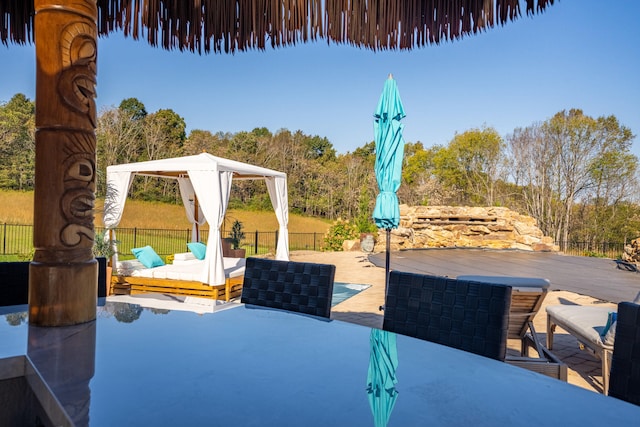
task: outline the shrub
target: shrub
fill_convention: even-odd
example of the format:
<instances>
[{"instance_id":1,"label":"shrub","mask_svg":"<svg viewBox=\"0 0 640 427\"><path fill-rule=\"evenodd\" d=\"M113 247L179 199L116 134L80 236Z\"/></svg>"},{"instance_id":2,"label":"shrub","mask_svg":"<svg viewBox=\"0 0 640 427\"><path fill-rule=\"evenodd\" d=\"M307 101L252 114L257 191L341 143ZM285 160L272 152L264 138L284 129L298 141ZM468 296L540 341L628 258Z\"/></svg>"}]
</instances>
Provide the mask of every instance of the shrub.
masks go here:
<instances>
[{"instance_id":1,"label":"shrub","mask_svg":"<svg viewBox=\"0 0 640 427\"><path fill-rule=\"evenodd\" d=\"M350 240L359 238L359 233L357 224L356 224L338 219L329 229L325 235L324 240L325 245L323 249L331 251L342 251L342 245L345 240Z\"/></svg>"},{"instance_id":2,"label":"shrub","mask_svg":"<svg viewBox=\"0 0 640 427\"><path fill-rule=\"evenodd\" d=\"M589 250L585 250L584 252L583 250L582 256L586 257L605 258L608 256L605 254L594 251Z\"/></svg>"},{"instance_id":3,"label":"shrub","mask_svg":"<svg viewBox=\"0 0 640 427\"><path fill-rule=\"evenodd\" d=\"M378 229L376 225L370 217L362 216L356 219L357 230L361 233L377 233Z\"/></svg>"}]
</instances>

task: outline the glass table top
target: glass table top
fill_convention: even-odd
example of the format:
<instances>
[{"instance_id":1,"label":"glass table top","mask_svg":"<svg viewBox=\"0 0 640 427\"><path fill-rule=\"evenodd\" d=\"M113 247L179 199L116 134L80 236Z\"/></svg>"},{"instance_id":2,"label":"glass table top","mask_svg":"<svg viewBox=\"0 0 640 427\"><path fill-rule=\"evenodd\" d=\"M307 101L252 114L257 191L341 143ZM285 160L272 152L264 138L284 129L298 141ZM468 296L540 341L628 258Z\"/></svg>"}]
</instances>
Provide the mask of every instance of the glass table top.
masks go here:
<instances>
[{"instance_id":1,"label":"glass table top","mask_svg":"<svg viewBox=\"0 0 640 427\"><path fill-rule=\"evenodd\" d=\"M487 358L399 335L388 334L387 340L374 340L382 331L343 322L235 304L203 314L159 308L145 308L136 304L108 301L98 307L97 321L71 327L47 328L29 326L24 311L0 314L0 358L27 354L76 425L106 426L147 425L162 426L187 425L370 426L455 425L568 425L626 422L640 418L638 407ZM377 390L394 389L371 396L371 359L382 360L375 368L383 379ZM384 375L395 375L395 382ZM396 354L397 364L390 362Z\"/></svg>"}]
</instances>

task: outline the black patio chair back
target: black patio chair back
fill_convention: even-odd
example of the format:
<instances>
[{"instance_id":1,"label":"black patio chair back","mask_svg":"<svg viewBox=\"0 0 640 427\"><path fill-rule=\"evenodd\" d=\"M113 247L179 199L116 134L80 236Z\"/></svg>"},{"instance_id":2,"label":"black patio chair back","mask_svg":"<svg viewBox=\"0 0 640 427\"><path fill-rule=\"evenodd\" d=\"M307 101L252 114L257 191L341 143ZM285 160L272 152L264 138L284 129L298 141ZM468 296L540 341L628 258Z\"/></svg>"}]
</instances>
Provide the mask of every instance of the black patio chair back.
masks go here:
<instances>
[{"instance_id":1,"label":"black patio chair back","mask_svg":"<svg viewBox=\"0 0 640 427\"><path fill-rule=\"evenodd\" d=\"M280 309L328 318L330 318L335 270L335 265L288 261L282 261L249 257L246 262L241 300L242 303Z\"/></svg>"},{"instance_id":2,"label":"black patio chair back","mask_svg":"<svg viewBox=\"0 0 640 427\"><path fill-rule=\"evenodd\" d=\"M0 307L4 306L21 305L28 304L30 261L17 261L15 262L0 262ZM105 297L107 288L106 277L106 259L102 257L97 258L98 266L98 297Z\"/></svg>"},{"instance_id":3,"label":"black patio chair back","mask_svg":"<svg viewBox=\"0 0 640 427\"><path fill-rule=\"evenodd\" d=\"M615 336L609 384L609 396L615 397L640 406L640 305L629 302L622 302L618 304Z\"/></svg>"},{"instance_id":4,"label":"black patio chair back","mask_svg":"<svg viewBox=\"0 0 640 427\"><path fill-rule=\"evenodd\" d=\"M22 305L28 303L29 266L30 262L0 262L0 306Z\"/></svg>"},{"instance_id":5,"label":"black patio chair back","mask_svg":"<svg viewBox=\"0 0 640 427\"><path fill-rule=\"evenodd\" d=\"M460 280L450 278L392 271L390 277L384 309L383 329L456 348L498 360L504 360L506 355L506 343L512 287L504 285Z\"/></svg>"}]
</instances>

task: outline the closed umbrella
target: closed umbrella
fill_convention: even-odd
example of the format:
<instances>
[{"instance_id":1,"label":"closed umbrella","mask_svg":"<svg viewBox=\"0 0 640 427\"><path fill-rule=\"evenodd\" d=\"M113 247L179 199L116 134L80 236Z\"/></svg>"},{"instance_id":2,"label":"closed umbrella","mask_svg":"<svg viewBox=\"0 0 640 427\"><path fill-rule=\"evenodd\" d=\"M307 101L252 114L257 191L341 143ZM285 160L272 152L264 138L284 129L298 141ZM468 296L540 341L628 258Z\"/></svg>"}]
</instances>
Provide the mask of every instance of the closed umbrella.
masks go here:
<instances>
[{"instance_id":1,"label":"closed umbrella","mask_svg":"<svg viewBox=\"0 0 640 427\"><path fill-rule=\"evenodd\" d=\"M391 413L395 405L398 393L395 387L397 382L396 373L398 362L398 358L395 333L376 329L372 329L370 336L370 358L367 381L367 388L368 398L373 415L375 427L386 427L388 423Z\"/></svg>"},{"instance_id":2,"label":"closed umbrella","mask_svg":"<svg viewBox=\"0 0 640 427\"><path fill-rule=\"evenodd\" d=\"M390 74L385 84L374 117L374 130L376 153L375 172L379 190L373 214L376 226L386 230L386 264L385 287L385 299L389 276L390 250L390 230L398 227L400 218L399 204L396 192L400 188L404 146L404 141L402 134L404 126L400 121L406 116L397 87L396 82Z\"/></svg>"}]
</instances>

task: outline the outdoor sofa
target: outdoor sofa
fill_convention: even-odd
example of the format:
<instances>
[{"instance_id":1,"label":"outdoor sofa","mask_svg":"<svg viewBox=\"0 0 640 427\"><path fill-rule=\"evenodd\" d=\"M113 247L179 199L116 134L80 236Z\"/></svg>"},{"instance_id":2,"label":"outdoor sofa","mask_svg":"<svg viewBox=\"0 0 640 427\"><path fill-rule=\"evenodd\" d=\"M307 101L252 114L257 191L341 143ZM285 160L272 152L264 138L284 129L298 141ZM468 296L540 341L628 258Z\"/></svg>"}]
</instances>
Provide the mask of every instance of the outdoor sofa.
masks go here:
<instances>
[{"instance_id":1,"label":"outdoor sofa","mask_svg":"<svg viewBox=\"0 0 640 427\"><path fill-rule=\"evenodd\" d=\"M111 293L116 295L129 294L137 294L153 292L158 293L202 297L228 301L241 295L245 265L245 258L239 258L223 257L225 276L225 283L221 285L210 285L201 281L201 272L205 262L194 257L192 253L178 253L173 256L173 263L147 269L138 259L117 262L111 282Z\"/></svg>"}]
</instances>

